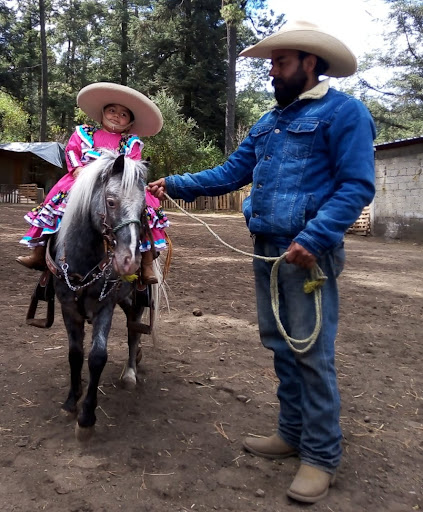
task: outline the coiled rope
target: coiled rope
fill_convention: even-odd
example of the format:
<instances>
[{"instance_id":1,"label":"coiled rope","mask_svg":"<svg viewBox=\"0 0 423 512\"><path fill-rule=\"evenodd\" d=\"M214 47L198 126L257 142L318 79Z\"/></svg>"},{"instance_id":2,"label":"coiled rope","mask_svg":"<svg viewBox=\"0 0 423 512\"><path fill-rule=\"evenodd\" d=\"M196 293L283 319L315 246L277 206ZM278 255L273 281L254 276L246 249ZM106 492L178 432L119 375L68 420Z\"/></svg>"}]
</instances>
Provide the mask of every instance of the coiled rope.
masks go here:
<instances>
[{"instance_id":1,"label":"coiled rope","mask_svg":"<svg viewBox=\"0 0 423 512\"><path fill-rule=\"evenodd\" d=\"M322 323L322 306L321 287L327 279L320 267L316 263L311 270L311 280L307 280L304 284L304 293L314 293L316 320L314 329L310 336L304 339L298 339L290 337L287 333L280 319L279 310L278 270L280 265L286 258L288 252L283 253L280 257L267 257L254 254L241 250L232 246L220 238L218 234L213 231L207 223L184 209L167 194L164 192L164 196L181 211L186 215L202 225L222 244L232 250L241 254L268 262L273 262L270 278L271 303L274 316L277 326L279 332L283 337L292 351L298 354L303 354L310 350L316 341L320 332Z\"/></svg>"}]
</instances>

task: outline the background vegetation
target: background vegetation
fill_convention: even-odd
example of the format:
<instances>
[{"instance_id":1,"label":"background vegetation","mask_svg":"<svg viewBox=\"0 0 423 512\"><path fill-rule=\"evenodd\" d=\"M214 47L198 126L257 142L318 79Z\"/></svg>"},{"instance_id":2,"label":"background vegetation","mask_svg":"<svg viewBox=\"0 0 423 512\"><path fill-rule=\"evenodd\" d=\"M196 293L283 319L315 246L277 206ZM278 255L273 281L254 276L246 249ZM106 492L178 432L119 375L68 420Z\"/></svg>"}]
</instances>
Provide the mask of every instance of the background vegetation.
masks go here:
<instances>
[{"instance_id":1,"label":"background vegetation","mask_svg":"<svg viewBox=\"0 0 423 512\"><path fill-rule=\"evenodd\" d=\"M83 116L75 107L76 95L83 86L96 81L112 81L136 88L156 101L163 113L165 124L160 134L146 141L144 155L152 158L154 176L197 170L220 163L244 137L248 129L273 103L272 94L265 90L266 63L257 59L245 59L242 77L235 73L236 57L240 50L281 27L285 19L268 10L265 0L41 0L34 3L30 0L0 1L0 142L53 140L65 142ZM365 101L377 122L379 142L423 135L423 3L419 0L385 0L390 19L386 36L391 45L388 51L367 55L360 64L360 70L354 79L342 81L341 87ZM367 71L378 67L391 73L381 73L385 78L364 79Z\"/></svg>"}]
</instances>

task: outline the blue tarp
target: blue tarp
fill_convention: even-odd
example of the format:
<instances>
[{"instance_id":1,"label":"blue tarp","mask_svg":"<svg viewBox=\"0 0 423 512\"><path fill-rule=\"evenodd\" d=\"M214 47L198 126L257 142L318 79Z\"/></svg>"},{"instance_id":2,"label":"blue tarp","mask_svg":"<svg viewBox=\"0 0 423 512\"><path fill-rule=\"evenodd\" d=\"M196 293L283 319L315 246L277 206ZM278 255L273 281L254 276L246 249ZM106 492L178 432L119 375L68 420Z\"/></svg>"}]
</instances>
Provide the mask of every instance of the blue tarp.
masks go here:
<instances>
[{"instance_id":1,"label":"blue tarp","mask_svg":"<svg viewBox=\"0 0 423 512\"><path fill-rule=\"evenodd\" d=\"M65 148L63 144L56 142L39 142L33 143L13 142L11 143L0 144L0 150L25 153L26 152L32 153L50 163L58 167L63 168L65 161Z\"/></svg>"}]
</instances>

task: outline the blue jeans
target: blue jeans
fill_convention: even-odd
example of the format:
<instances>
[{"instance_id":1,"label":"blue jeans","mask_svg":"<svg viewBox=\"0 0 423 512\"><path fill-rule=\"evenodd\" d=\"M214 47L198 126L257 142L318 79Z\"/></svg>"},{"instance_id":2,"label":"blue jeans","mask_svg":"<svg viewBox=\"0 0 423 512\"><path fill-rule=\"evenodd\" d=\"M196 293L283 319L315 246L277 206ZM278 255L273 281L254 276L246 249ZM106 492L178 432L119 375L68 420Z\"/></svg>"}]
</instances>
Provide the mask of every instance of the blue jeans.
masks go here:
<instances>
[{"instance_id":1,"label":"blue jeans","mask_svg":"<svg viewBox=\"0 0 423 512\"><path fill-rule=\"evenodd\" d=\"M340 462L342 451L341 443L342 435L339 423L340 409L340 401L335 368L335 343L338 321L338 292L336 279L343 269L345 255L343 245L328 252L317 260L327 279L322 288L322 326L319 336L311 349L303 354L298 354L292 351L278 330L271 307L270 288L270 275L272 264L255 258L253 264L254 269L260 338L264 346L274 352L274 363L276 374L280 382L277 393L280 405L278 434L289 444L298 450L302 462L333 474ZM304 281L310 277L310 272L296 265L282 262L279 269L279 286L280 318L288 335L297 339L304 339L310 336L314 328L316 319L315 315L314 294L304 294L303 289ZM287 248L279 248L258 237L255 240L255 253L262 256L275 257L282 255Z\"/></svg>"}]
</instances>

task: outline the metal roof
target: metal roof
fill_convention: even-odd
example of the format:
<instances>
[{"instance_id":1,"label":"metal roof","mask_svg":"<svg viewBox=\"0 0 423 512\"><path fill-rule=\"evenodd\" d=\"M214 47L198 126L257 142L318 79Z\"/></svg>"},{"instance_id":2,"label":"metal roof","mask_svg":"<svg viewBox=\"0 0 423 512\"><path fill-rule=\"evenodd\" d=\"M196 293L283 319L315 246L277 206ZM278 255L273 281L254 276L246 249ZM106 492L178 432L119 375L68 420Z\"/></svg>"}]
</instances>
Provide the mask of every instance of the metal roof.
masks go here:
<instances>
[{"instance_id":1,"label":"metal roof","mask_svg":"<svg viewBox=\"0 0 423 512\"><path fill-rule=\"evenodd\" d=\"M0 144L0 150L23 153L29 152L34 154L48 162L58 167L62 168L65 162L65 148L63 144L56 142L36 142L32 143L16 142Z\"/></svg>"},{"instance_id":2,"label":"metal roof","mask_svg":"<svg viewBox=\"0 0 423 512\"><path fill-rule=\"evenodd\" d=\"M390 142L387 142L374 145L375 150L377 151L399 147L401 147L418 144L422 144L423 142L423 136L419 136L419 137L410 138L406 139L402 139Z\"/></svg>"}]
</instances>

